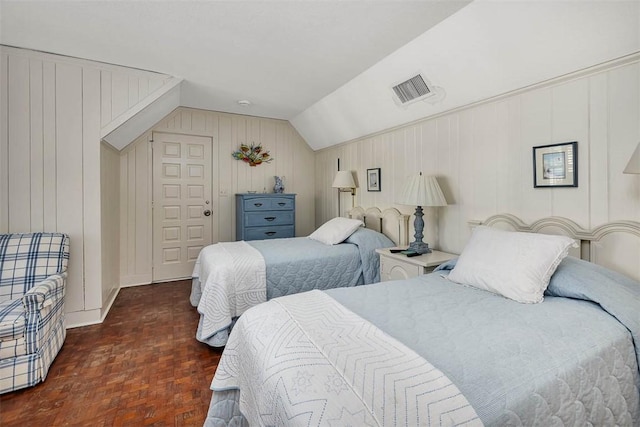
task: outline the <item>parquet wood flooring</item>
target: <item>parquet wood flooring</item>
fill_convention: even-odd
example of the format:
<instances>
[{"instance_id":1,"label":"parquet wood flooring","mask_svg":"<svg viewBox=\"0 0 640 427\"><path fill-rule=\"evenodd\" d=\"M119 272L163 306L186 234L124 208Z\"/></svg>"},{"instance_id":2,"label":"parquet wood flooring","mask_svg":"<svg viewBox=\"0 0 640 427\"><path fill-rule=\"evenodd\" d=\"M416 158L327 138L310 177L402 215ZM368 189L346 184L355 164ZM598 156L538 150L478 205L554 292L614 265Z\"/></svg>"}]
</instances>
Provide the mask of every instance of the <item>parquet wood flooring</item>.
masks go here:
<instances>
[{"instance_id":1,"label":"parquet wood flooring","mask_svg":"<svg viewBox=\"0 0 640 427\"><path fill-rule=\"evenodd\" d=\"M195 335L199 316L195 308L189 304L190 280L121 289L106 319L102 324L69 329L63 347L53 363L45 381L31 388L0 395L0 426L201 426L205 419L211 394L209 387L222 352L197 341Z\"/></svg>"}]
</instances>

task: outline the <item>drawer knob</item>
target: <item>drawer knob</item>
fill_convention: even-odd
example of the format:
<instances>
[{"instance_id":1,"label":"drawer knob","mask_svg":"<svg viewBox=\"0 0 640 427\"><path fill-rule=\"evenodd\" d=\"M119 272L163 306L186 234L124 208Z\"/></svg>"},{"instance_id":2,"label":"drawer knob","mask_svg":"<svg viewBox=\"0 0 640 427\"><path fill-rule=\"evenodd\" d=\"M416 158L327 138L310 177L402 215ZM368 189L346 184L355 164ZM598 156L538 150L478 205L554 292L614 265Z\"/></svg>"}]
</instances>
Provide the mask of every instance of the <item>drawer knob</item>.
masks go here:
<instances>
[{"instance_id":1,"label":"drawer knob","mask_svg":"<svg viewBox=\"0 0 640 427\"><path fill-rule=\"evenodd\" d=\"M272 221L276 219L276 217L265 217L264 219L267 221Z\"/></svg>"},{"instance_id":2,"label":"drawer knob","mask_svg":"<svg viewBox=\"0 0 640 427\"><path fill-rule=\"evenodd\" d=\"M287 203L282 202L278 202L279 207L280 206L283 206Z\"/></svg>"},{"instance_id":3,"label":"drawer knob","mask_svg":"<svg viewBox=\"0 0 640 427\"><path fill-rule=\"evenodd\" d=\"M269 231L271 232L265 232L266 235L271 236L277 233L273 231Z\"/></svg>"},{"instance_id":4,"label":"drawer knob","mask_svg":"<svg viewBox=\"0 0 640 427\"><path fill-rule=\"evenodd\" d=\"M259 207L263 206L262 205L262 203L254 203L254 206Z\"/></svg>"}]
</instances>

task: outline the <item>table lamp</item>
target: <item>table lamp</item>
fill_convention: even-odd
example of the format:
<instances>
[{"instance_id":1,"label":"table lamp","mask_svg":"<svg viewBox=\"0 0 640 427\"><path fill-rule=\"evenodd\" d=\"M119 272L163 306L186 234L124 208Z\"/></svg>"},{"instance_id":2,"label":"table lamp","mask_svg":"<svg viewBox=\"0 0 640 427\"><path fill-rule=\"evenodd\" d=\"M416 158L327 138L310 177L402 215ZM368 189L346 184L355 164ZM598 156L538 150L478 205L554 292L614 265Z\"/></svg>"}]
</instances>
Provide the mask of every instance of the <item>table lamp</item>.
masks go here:
<instances>
[{"instance_id":1,"label":"table lamp","mask_svg":"<svg viewBox=\"0 0 640 427\"><path fill-rule=\"evenodd\" d=\"M423 176L421 171L419 174L411 176L407 181L403 188L397 203L407 205L416 206L414 226L415 232L415 241L410 243L408 250L420 254L432 252L427 243L422 242L423 236L424 223L423 216L423 207L428 207L447 206L447 202L437 181L434 176Z\"/></svg>"}]
</instances>

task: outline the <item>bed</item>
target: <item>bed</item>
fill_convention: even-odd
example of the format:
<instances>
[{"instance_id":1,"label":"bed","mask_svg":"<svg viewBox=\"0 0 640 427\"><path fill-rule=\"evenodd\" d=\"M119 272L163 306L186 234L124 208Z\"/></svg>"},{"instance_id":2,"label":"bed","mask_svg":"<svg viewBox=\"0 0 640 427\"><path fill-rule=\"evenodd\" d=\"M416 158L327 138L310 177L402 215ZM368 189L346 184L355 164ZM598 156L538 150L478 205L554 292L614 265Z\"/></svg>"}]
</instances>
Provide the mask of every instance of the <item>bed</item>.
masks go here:
<instances>
[{"instance_id":1,"label":"bed","mask_svg":"<svg viewBox=\"0 0 640 427\"><path fill-rule=\"evenodd\" d=\"M316 289L324 290L339 287L350 287L379 281L379 258L374 249L408 244L408 216L392 208L382 211L376 207L367 209L356 207L349 212L350 220L336 219L354 223L359 221L364 225L351 234L340 244L327 244L305 237L238 242L226 242L208 246L200 252L194 268L190 301L199 310L200 318L196 334L197 339L211 346L220 347L225 345L236 318L248 309L262 302L278 297Z\"/></svg>"},{"instance_id":2,"label":"bed","mask_svg":"<svg viewBox=\"0 0 640 427\"><path fill-rule=\"evenodd\" d=\"M476 229L459 259L441 266L437 272L412 279L357 287L308 292L269 301L246 312L236 325L223 354L211 387L214 392L205 426L250 425L542 425L640 425L640 282L640 222L621 221L585 231L567 218L547 218L528 225L511 215L498 215L472 224ZM450 277L470 264L474 245L482 241L480 249L491 252L486 240L474 240L476 235L491 234L487 225L497 229L568 236L562 240L563 253L552 271L542 269L542 275L551 274L542 302L533 302L539 296L519 295L533 300L525 303L467 284L456 284ZM526 252L512 251L506 258L531 257ZM548 236L554 245L562 239Z\"/></svg>"}]
</instances>

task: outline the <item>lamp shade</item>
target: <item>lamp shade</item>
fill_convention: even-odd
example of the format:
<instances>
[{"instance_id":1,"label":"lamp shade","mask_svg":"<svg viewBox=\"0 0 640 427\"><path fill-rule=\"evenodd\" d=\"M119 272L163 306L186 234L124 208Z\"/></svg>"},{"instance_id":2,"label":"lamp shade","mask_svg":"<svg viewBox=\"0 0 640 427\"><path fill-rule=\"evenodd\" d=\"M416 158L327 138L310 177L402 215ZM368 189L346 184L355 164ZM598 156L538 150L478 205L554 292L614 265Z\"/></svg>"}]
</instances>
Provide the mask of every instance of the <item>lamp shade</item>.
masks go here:
<instances>
[{"instance_id":1,"label":"lamp shade","mask_svg":"<svg viewBox=\"0 0 640 427\"><path fill-rule=\"evenodd\" d=\"M434 176L424 176L420 173L412 176L408 179L403 188L397 201L400 204L416 206L447 206L447 202L437 181Z\"/></svg>"},{"instance_id":2,"label":"lamp shade","mask_svg":"<svg viewBox=\"0 0 640 427\"><path fill-rule=\"evenodd\" d=\"M639 143L632 155L626 167L622 173L629 174L640 174L640 143Z\"/></svg>"},{"instance_id":3,"label":"lamp shade","mask_svg":"<svg viewBox=\"0 0 640 427\"><path fill-rule=\"evenodd\" d=\"M351 172L349 171L338 171L334 179L332 186L334 188L357 188Z\"/></svg>"}]
</instances>

